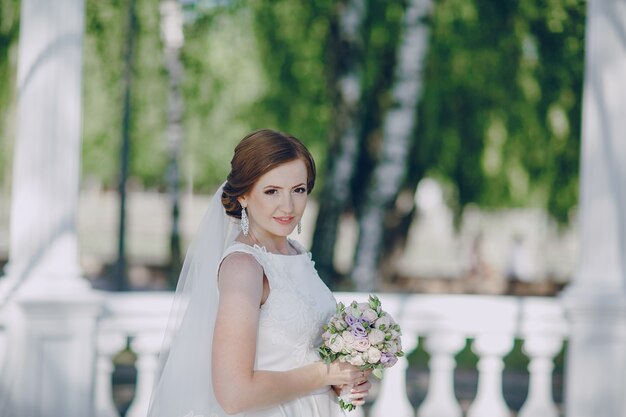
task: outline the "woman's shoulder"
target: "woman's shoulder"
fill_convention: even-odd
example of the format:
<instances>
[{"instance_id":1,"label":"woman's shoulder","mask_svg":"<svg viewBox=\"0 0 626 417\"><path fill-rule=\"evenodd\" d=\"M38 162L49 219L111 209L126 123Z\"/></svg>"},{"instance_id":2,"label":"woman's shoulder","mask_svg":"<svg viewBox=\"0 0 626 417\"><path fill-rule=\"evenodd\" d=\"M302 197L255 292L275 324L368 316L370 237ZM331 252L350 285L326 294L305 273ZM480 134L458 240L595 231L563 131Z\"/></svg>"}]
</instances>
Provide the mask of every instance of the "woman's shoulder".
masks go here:
<instances>
[{"instance_id":1,"label":"woman's shoulder","mask_svg":"<svg viewBox=\"0 0 626 417\"><path fill-rule=\"evenodd\" d=\"M253 257L258 260L263 255L267 252L264 247L260 247L257 245L250 245L246 243L235 240L226 248L222 256L223 259L234 254L246 254Z\"/></svg>"},{"instance_id":2,"label":"woman's shoulder","mask_svg":"<svg viewBox=\"0 0 626 417\"><path fill-rule=\"evenodd\" d=\"M233 251L224 255L220 267L220 274L228 273L245 274L258 274L263 272L263 267L257 258L251 253L244 251Z\"/></svg>"}]
</instances>

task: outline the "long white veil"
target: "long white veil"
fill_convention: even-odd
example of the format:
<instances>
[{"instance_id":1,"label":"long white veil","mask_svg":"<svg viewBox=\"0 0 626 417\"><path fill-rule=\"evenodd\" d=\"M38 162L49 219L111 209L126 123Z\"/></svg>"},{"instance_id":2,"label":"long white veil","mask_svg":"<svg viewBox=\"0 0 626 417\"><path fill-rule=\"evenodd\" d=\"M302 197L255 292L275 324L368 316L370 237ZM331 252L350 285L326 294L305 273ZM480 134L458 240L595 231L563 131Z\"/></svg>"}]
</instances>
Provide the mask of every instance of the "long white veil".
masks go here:
<instances>
[{"instance_id":1,"label":"long white veil","mask_svg":"<svg viewBox=\"0 0 626 417\"><path fill-rule=\"evenodd\" d=\"M239 231L236 220L226 215L221 200L223 183L213 197L202 221L196 236L187 253L177 286L175 297L166 332L166 342L160 356L161 372L152 394L148 417L223 417L227 416L215 399L211 376L212 335L217 314L218 300L217 275L219 263L225 248L232 243ZM168 351L167 340L171 341Z\"/></svg>"}]
</instances>

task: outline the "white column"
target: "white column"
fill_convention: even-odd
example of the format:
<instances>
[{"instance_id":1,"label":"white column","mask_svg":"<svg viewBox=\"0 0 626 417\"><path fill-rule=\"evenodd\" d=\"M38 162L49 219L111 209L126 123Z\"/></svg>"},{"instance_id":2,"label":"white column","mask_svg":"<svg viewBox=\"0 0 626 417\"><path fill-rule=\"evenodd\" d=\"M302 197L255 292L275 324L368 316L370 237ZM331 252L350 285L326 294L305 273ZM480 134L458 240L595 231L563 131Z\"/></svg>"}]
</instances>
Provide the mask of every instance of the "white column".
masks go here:
<instances>
[{"instance_id":1,"label":"white column","mask_svg":"<svg viewBox=\"0 0 626 417\"><path fill-rule=\"evenodd\" d=\"M17 128L13 166L9 251L9 263L0 290L0 304L22 285L28 285L31 292L45 293L63 288L72 289L86 289L88 285L80 276L77 246L76 220L79 180L81 117L81 82L84 15L84 0L22 0L21 5L20 36L18 56L17 93Z\"/></svg>"},{"instance_id":2,"label":"white column","mask_svg":"<svg viewBox=\"0 0 626 417\"><path fill-rule=\"evenodd\" d=\"M99 299L81 276L78 259L76 225L80 157L82 48L84 28L84 0L22 0L18 57L17 91L17 130L13 171L9 264L6 277L0 281L0 308L11 312L11 319L8 323L8 341L7 361L0 373L0 416L5 417L81 417L94 415L93 394L95 359L95 325L101 308Z\"/></svg>"},{"instance_id":3,"label":"white column","mask_svg":"<svg viewBox=\"0 0 626 417\"><path fill-rule=\"evenodd\" d=\"M625 416L626 356L626 182L626 36L626 2L617 0L590 0L588 4L586 36L586 62L583 99L579 221L581 242L580 264L571 285L563 294L572 324L568 352L566 375L566 413L568 417Z\"/></svg>"}]
</instances>

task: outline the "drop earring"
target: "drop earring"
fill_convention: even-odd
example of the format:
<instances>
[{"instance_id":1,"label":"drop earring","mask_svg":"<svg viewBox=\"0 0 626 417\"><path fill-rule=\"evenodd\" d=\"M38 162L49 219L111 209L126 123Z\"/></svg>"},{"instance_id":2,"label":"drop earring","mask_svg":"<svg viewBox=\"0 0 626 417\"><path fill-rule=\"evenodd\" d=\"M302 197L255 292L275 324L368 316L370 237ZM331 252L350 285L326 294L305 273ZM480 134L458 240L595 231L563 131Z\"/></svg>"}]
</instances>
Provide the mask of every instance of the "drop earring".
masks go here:
<instances>
[{"instance_id":1,"label":"drop earring","mask_svg":"<svg viewBox=\"0 0 626 417\"><path fill-rule=\"evenodd\" d=\"M248 236L249 232L249 221L245 207L242 207L241 214L241 220L240 224L242 232L244 236Z\"/></svg>"},{"instance_id":2,"label":"drop earring","mask_svg":"<svg viewBox=\"0 0 626 417\"><path fill-rule=\"evenodd\" d=\"M302 230L302 228L301 221L299 221L297 225L297 233L300 234L301 234Z\"/></svg>"}]
</instances>

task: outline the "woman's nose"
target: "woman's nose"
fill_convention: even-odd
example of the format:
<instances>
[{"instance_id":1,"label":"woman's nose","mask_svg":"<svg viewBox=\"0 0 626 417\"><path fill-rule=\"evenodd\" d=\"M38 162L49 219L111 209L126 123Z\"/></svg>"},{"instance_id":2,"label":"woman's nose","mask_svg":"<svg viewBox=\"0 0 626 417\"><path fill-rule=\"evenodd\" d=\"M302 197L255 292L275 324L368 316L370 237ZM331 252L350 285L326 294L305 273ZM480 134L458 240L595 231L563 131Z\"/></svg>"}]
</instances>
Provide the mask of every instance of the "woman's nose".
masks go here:
<instances>
[{"instance_id":1,"label":"woman's nose","mask_svg":"<svg viewBox=\"0 0 626 417\"><path fill-rule=\"evenodd\" d=\"M281 206L280 208L287 213L291 213L293 210L294 206L292 197L290 194L286 194L281 200Z\"/></svg>"}]
</instances>

